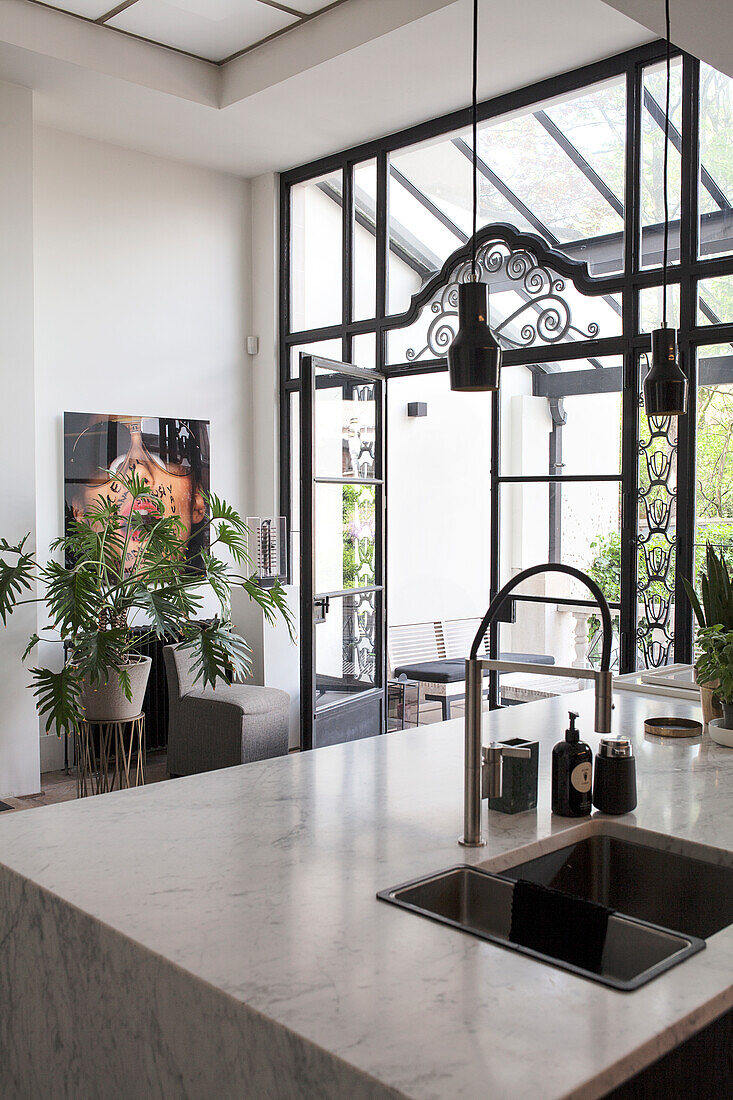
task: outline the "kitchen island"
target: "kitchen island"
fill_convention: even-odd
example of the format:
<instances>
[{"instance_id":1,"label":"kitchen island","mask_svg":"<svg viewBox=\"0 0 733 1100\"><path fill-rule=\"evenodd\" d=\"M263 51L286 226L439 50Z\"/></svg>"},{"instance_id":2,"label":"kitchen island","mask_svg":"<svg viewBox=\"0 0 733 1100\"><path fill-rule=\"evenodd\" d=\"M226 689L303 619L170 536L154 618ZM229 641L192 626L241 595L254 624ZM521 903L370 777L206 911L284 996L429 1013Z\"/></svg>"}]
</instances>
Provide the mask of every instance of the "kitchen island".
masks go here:
<instances>
[{"instance_id":1,"label":"kitchen island","mask_svg":"<svg viewBox=\"0 0 733 1100\"><path fill-rule=\"evenodd\" d=\"M0 963L4 996L0 1034L0 1095L7 1097L226 1097L473 1098L599 1098L733 1007L733 925L708 939L707 948L633 993L619 992L382 903L376 891L457 863L484 863L578 824L550 815L550 747L564 735L569 704L580 713L581 735L595 751L599 738L592 733L593 695L589 691L495 712L485 717L484 742L519 736L541 741L538 810L513 816L490 814L487 848L462 850L463 725L461 720L141 788L0 817ZM700 716L693 703L618 692L613 732L631 737L637 757L639 801L635 812L617 820L728 851L733 850L733 752L702 738L664 741L644 736L643 718L661 714Z\"/></svg>"}]
</instances>

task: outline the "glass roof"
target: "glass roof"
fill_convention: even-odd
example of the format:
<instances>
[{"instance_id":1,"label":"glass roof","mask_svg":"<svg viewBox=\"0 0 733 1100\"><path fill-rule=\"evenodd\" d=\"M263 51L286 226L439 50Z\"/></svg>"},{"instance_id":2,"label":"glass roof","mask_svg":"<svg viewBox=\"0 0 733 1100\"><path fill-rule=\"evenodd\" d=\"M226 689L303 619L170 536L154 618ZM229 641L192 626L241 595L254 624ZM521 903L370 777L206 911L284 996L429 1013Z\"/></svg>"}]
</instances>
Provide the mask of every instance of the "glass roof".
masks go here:
<instances>
[{"instance_id":1,"label":"glass roof","mask_svg":"<svg viewBox=\"0 0 733 1100\"><path fill-rule=\"evenodd\" d=\"M478 136L479 200L478 226L507 221L518 229L538 234L551 246L588 263L592 274L619 272L623 265L626 103L624 78L618 78L533 108L481 124ZM389 196L390 251L412 268L422 286L453 252L467 241L471 232L472 162L471 133L465 129L394 154L390 161ZM733 176L728 166L729 123L733 115L733 81L703 65L701 85L702 133L700 207L702 215L721 221L706 230L717 251L733 250L731 207ZM661 185L654 167L663 147L664 111L663 70L657 64L645 70L643 131L649 150L649 177L644 188L645 254L655 252L657 235L661 243ZM595 297L589 307L577 302L578 332L568 339L582 339L588 308L602 335L620 333L619 302ZM673 200L675 164L679 165L680 67L677 62L673 74L670 145L670 196ZM376 195L356 187L356 214L366 226L375 224ZM515 297L492 293L492 307L506 320L522 303ZM397 343L417 356L420 348L392 333L389 360L396 363ZM700 307L709 321L716 320L714 301L706 302L706 287L700 286ZM390 313L402 312L409 302L391 295ZM519 344L507 323L506 347Z\"/></svg>"}]
</instances>

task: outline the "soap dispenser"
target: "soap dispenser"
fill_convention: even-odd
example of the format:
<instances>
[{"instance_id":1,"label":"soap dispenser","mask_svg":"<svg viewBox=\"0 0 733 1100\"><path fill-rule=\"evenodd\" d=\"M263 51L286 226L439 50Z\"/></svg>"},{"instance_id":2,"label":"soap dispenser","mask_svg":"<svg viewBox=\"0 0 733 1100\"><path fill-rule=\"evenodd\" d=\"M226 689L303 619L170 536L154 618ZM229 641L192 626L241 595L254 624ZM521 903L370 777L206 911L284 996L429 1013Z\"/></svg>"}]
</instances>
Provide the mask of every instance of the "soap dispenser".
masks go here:
<instances>
[{"instance_id":1,"label":"soap dispenser","mask_svg":"<svg viewBox=\"0 0 733 1100\"><path fill-rule=\"evenodd\" d=\"M582 817L590 814L592 805L592 751L586 743L580 741L576 721L579 716L574 712L569 712L570 725L566 732L564 741L560 741L554 746L552 756L552 812L560 816L569 817Z\"/></svg>"}]
</instances>

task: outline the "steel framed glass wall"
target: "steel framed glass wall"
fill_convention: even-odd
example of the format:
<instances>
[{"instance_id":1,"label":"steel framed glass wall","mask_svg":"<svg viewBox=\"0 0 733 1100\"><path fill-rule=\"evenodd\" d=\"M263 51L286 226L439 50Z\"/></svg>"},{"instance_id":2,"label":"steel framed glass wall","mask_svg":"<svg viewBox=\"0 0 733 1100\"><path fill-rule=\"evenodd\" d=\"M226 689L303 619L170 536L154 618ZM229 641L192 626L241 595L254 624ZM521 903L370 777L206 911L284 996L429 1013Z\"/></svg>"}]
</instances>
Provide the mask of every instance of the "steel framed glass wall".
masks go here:
<instances>
[{"instance_id":1,"label":"steel framed glass wall","mask_svg":"<svg viewBox=\"0 0 733 1100\"><path fill-rule=\"evenodd\" d=\"M706 397L706 424L724 416L726 388L733 384L733 158L727 151L733 99L730 81L686 54L674 54L670 119L671 313L680 331L680 357L691 383L690 413L677 423L648 423L639 399L650 331L660 316L664 94L663 43L655 43L480 105L481 232L498 222L537 236L548 250L588 265L593 297L592 317L578 281L572 330L539 335L541 312L536 306L531 338L524 340L521 325L505 330L505 365L532 371L531 394L546 397L558 430L545 473L518 473L502 466L500 398L493 402L490 557L492 589L500 584L501 500L531 483L545 484L557 539L548 528L548 554L564 557L559 517L576 481L590 487L613 481L619 493L619 527L607 555L618 576L614 601L619 621L618 668L630 672L640 665L692 659L692 619L678 577L693 573L701 531L696 485L700 473L698 391ZM446 369L444 343L412 340L415 296L467 241L471 150L467 109L288 172L281 177L280 332L281 424L281 507L295 528L292 436L299 389L298 353L306 351L380 370L389 379ZM618 467L564 473L559 450L564 401L592 409L594 395L616 393L621 420ZM511 321L512 306L501 307L501 286L492 300ZM717 503L708 501L704 518L710 519ZM724 395L708 400L711 385ZM552 595L531 598L558 603Z\"/></svg>"}]
</instances>

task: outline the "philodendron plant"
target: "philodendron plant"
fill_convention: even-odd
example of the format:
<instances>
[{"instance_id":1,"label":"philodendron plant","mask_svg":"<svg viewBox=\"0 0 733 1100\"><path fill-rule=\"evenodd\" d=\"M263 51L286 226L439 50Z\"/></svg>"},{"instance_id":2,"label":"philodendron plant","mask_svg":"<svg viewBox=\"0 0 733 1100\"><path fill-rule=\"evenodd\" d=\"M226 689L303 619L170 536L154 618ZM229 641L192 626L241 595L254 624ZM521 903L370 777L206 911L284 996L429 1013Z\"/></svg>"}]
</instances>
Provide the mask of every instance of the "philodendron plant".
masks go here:
<instances>
[{"instance_id":1,"label":"philodendron plant","mask_svg":"<svg viewBox=\"0 0 733 1100\"><path fill-rule=\"evenodd\" d=\"M707 682L717 682L715 692L725 708L733 707L733 630L725 629L718 624L701 628L698 633L697 640L700 652L697 661L697 667L700 678Z\"/></svg>"},{"instance_id":2,"label":"philodendron plant","mask_svg":"<svg viewBox=\"0 0 733 1100\"><path fill-rule=\"evenodd\" d=\"M282 615L292 635L292 618L280 583L263 590L245 570L252 564L247 551L247 526L235 510L214 494L205 495L210 549L201 551L201 567L194 567L182 557L183 526L178 517L164 514L163 506L145 481L134 472L111 474L120 485L125 506L123 515L118 500L100 494L82 519L70 520L66 534L51 545L52 554L63 556L64 565L54 557L42 566L26 548L28 536L15 546L0 538L0 617L4 625L17 605L45 602L49 619L49 636L31 635L23 660L42 639L66 644L68 657L61 671L42 666L31 669L37 706L48 732L54 724L58 733L75 731L84 717L82 689L85 684L100 685L115 677L127 698L131 698L129 667L137 648L153 637L178 642L191 651L194 676L205 686L247 677L251 669L250 651L244 639L234 632L230 619L231 591L238 586L258 603L270 624ZM220 610L212 621L197 622L206 588L214 592ZM217 545L227 551L235 564L233 568L211 552ZM136 619L142 619L142 633L132 631Z\"/></svg>"}]
</instances>

